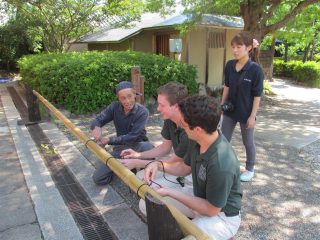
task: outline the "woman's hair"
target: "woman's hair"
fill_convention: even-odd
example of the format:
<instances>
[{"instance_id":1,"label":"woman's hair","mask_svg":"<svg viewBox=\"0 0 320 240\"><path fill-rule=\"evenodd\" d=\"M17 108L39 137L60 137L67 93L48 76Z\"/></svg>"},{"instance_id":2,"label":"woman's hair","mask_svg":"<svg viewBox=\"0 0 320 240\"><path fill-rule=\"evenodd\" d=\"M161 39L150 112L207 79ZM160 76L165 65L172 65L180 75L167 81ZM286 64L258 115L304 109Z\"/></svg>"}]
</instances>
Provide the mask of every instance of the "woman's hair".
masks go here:
<instances>
[{"instance_id":1,"label":"woman's hair","mask_svg":"<svg viewBox=\"0 0 320 240\"><path fill-rule=\"evenodd\" d=\"M231 42L231 45L235 44L240 45L244 45L247 47L251 46L252 48L249 53L249 56L251 60L259 64L260 64L259 58L260 52L259 46L257 43L255 47L253 42L258 40L255 40L250 32L246 31L243 31L234 36Z\"/></svg>"}]
</instances>

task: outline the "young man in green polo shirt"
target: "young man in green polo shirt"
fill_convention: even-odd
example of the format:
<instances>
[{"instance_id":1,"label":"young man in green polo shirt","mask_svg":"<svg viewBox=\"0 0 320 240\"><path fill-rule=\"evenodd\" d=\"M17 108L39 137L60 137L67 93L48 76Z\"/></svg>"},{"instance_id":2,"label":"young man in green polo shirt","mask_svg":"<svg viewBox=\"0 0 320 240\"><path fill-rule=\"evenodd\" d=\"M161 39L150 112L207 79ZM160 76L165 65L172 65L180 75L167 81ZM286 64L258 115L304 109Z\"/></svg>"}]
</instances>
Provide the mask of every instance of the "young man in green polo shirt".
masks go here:
<instances>
[{"instance_id":1,"label":"young man in green polo shirt","mask_svg":"<svg viewBox=\"0 0 320 240\"><path fill-rule=\"evenodd\" d=\"M239 162L230 144L217 128L220 117L220 104L214 98L207 96L193 96L185 99L179 103L179 107L182 117L181 125L191 140L188 148L188 152L183 162L170 163L155 161L148 166L145 170L145 181L149 184L153 180L157 173L158 169L167 173L178 176L183 176L192 173L193 183L193 187L177 189L165 187L158 188L157 192L164 197L165 201L169 202L174 205L193 221L199 228L215 239L229 239L237 233L241 221L240 212L242 195L242 191L240 185L240 175Z\"/></svg>"}]
</instances>

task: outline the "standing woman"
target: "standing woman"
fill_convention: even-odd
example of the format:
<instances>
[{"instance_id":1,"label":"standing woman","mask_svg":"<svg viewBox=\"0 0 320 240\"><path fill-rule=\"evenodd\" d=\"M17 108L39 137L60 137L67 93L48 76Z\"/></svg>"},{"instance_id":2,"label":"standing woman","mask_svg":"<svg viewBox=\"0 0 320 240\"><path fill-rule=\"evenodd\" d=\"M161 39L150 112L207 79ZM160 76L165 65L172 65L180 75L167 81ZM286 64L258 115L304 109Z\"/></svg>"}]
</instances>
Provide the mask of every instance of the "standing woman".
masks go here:
<instances>
[{"instance_id":1,"label":"standing woman","mask_svg":"<svg viewBox=\"0 0 320 240\"><path fill-rule=\"evenodd\" d=\"M231 43L234 59L227 62L225 69L225 79L223 92L221 102L221 107L223 114L221 130L225 137L230 141L237 122L239 122L241 130L242 140L246 150L246 168L240 177L240 181L250 181L254 175L254 167L256 159L256 148L254 138L254 127L262 93L263 93L263 85L264 75L259 63L259 44L257 40L253 39L252 35L248 32L243 31L238 34L232 39Z\"/></svg>"}]
</instances>

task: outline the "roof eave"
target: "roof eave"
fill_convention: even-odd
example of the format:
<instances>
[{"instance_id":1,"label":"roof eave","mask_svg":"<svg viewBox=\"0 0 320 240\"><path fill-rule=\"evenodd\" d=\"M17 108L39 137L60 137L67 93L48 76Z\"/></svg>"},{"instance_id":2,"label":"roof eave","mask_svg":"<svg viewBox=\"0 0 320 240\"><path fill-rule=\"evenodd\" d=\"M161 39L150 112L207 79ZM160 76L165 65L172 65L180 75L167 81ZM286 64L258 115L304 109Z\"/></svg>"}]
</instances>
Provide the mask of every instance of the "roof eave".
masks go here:
<instances>
[{"instance_id":1,"label":"roof eave","mask_svg":"<svg viewBox=\"0 0 320 240\"><path fill-rule=\"evenodd\" d=\"M101 43L120 43L129 39L145 30L153 30L169 28L175 28L184 23L177 23L179 24L165 25L161 26L157 26L145 27L140 29L135 32L128 35L118 40L112 41L84 41L74 42L77 43ZM209 27L221 29L239 30L243 29L243 26L229 26L215 25L208 23L198 23L198 26L203 27Z\"/></svg>"},{"instance_id":2,"label":"roof eave","mask_svg":"<svg viewBox=\"0 0 320 240\"><path fill-rule=\"evenodd\" d=\"M139 30L138 30L135 32L122 38L118 40L112 41L89 41L91 40L87 41L80 41L74 43L85 43L89 44L94 43L120 43L134 36L139 34L140 32L144 30L145 29L141 29Z\"/></svg>"},{"instance_id":3,"label":"roof eave","mask_svg":"<svg viewBox=\"0 0 320 240\"><path fill-rule=\"evenodd\" d=\"M85 43L89 44L96 43L120 43L129 39L145 30L152 30L159 29L170 28L174 28L180 25L178 24L174 25L158 26L153 27L149 27L141 29L123 38L116 41L78 41L73 43Z\"/></svg>"},{"instance_id":4,"label":"roof eave","mask_svg":"<svg viewBox=\"0 0 320 240\"><path fill-rule=\"evenodd\" d=\"M199 26L204 27L210 27L222 29L238 30L240 30L244 28L243 26L241 27L240 25L239 27L233 26L221 26L206 24L199 24Z\"/></svg>"}]
</instances>

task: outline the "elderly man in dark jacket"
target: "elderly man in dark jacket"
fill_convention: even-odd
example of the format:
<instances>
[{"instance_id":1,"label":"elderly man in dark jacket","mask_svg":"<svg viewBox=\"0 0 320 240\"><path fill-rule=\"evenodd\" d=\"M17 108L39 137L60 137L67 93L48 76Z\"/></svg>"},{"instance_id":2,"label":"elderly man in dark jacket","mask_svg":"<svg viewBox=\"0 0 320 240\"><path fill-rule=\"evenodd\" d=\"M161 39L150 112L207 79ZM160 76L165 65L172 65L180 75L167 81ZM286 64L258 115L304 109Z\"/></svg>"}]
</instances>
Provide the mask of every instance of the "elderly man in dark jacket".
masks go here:
<instances>
[{"instance_id":1,"label":"elderly man in dark jacket","mask_svg":"<svg viewBox=\"0 0 320 240\"><path fill-rule=\"evenodd\" d=\"M103 110L102 111L91 124L91 135L100 146L111 145L113 146L113 151L111 154L116 158L120 158L120 154L122 150L129 148L133 149L138 152L146 151L154 147L152 145L148 140L146 136L145 124L146 124L149 114L147 108L135 101L136 93L133 83L126 81L122 81L117 85L116 90L118 101L114 101ZM112 179L113 173L105 164L100 163L97 167L93 175L94 182L99 185L104 185L110 183ZM116 130L116 136L108 137L102 137L102 126L112 121L114 123Z\"/></svg>"}]
</instances>

